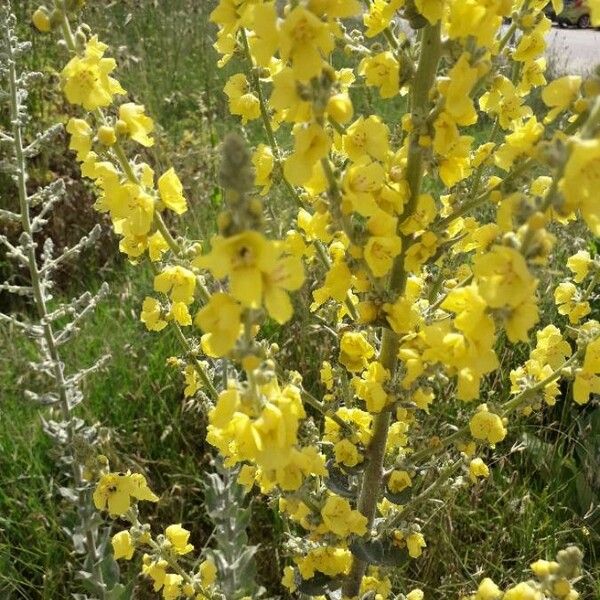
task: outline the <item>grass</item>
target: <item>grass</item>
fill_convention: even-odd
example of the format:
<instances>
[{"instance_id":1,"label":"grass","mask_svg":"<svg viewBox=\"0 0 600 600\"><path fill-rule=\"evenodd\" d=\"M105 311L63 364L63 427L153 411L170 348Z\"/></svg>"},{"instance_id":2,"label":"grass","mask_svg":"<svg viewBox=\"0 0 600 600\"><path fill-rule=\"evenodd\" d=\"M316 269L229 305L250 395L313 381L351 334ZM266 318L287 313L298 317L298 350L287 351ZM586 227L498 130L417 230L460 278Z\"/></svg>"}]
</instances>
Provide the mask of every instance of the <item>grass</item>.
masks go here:
<instances>
[{"instance_id":1,"label":"grass","mask_svg":"<svg viewBox=\"0 0 600 600\"><path fill-rule=\"evenodd\" d=\"M598 407L589 406L583 410L561 401L555 409L547 411L537 428L530 419L512 427L488 482L461 493L449 492L442 502L427 504L423 526L430 545L423 559L399 568L395 575L407 589L419 580L430 598L454 597L474 586L474 578L484 574L508 581L523 577L531 560L551 556L567 543L576 543L586 550L587 571L582 586L584 598L600 597L600 578L598 517L582 499L585 493L598 493ZM147 269L130 267L112 249L101 255L85 254L76 270L65 274L57 298L96 288L104 278L110 282L111 294L85 326L78 340L69 346L64 360L73 368L88 365L107 350L113 355L105 370L92 376L85 384L86 401L77 411L88 423L99 422L104 429L104 450L115 468L131 468L145 472L162 501L146 515L157 530L174 521L192 529L192 541L200 548L210 539L211 526L203 512L201 480L211 458L204 443L205 419L200 402L185 403L180 374L164 365L167 358L180 352L173 336L148 334L138 319L140 301L151 290L151 274ZM161 170L168 166L163 156L168 156L180 173L192 202L187 234L202 240L209 237L220 199L215 182L216 165L215 148L225 131L239 127L227 114L220 90L231 67L216 71L207 16L211 4L180 0L155 3L126 1L90 5L85 16L117 52L124 85L161 125L157 147L144 156ZM23 399L22 388L43 383L29 377L27 363L36 356L31 343L7 327L0 328L2 394L0 402L0 598L49 599L68 597L73 590L77 560L62 529L69 521L69 507L56 493L61 480L50 443L42 429L39 409ZM329 342L306 309L310 294L307 290L297 301L297 319L286 331L272 326L264 334L281 345L285 361L301 370L309 387L317 380L320 354ZM285 597L277 582L285 557L282 549L286 531L275 509L256 495L249 542L261 544L258 561L261 583ZM23 24L22 31L34 40L33 63L41 68L57 66L57 50ZM45 83L32 96L32 108L42 122L63 106ZM503 376L526 355L526 346L499 349L503 359ZM65 161L54 158L37 166L41 174L48 169L77 178ZM73 187L74 198L89 208L92 200L84 187ZM146 581L136 584L136 598L154 598ZM16 5L22 24L34 3L29 0ZM358 98L360 106L381 106L376 96L365 94ZM471 132L479 142L488 138L489 123ZM546 294L543 312L553 314L553 304ZM258 136L258 127L245 131L252 140ZM454 408L441 403L438 416ZM72 207L60 215L59 221L74 212ZM557 257L555 264L564 265L565 257ZM124 579L136 576L126 569ZM26 305L15 307L26 314ZM385 110L398 109L386 103Z\"/></svg>"}]
</instances>

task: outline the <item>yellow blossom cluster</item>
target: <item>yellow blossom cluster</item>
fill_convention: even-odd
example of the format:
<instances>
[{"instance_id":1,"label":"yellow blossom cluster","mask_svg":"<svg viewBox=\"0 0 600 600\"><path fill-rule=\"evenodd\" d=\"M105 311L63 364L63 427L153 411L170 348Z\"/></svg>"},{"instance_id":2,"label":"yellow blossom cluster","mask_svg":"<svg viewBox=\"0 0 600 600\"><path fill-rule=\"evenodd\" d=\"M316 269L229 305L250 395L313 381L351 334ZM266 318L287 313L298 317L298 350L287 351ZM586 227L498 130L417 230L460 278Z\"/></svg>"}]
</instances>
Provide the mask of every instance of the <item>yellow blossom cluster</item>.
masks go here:
<instances>
[{"instance_id":1,"label":"yellow blossom cluster","mask_svg":"<svg viewBox=\"0 0 600 600\"><path fill-rule=\"evenodd\" d=\"M544 273L555 258L558 231L581 219L592 236L600 234L600 204L596 201L600 169L600 78L568 76L546 83L544 50L550 23L541 0L294 0L219 0L209 19L217 26L215 48L233 70L224 86L224 102L243 125L257 120L265 135L250 152L237 137L224 140L221 176L224 202L213 238L199 242L171 236L162 215L167 210L181 216L187 207L182 184L172 168L157 178L148 163L128 160L125 149L152 146L154 125L140 104L114 102L125 91L112 76L116 62L104 57L106 46L80 29L75 41L65 14L62 26L72 55L61 76L67 100L87 111L86 118L72 118L66 127L83 174L97 184L97 209L108 214L130 260L139 262L146 252L155 269L154 293L143 301L141 320L151 332L173 325L186 358L170 362L182 367L189 397L201 391L209 398L207 439L229 466L239 465L239 483L274 498L280 511L293 525L283 583L290 591L320 597L341 587L343 598L395 598L388 570L427 551L426 502L447 483L478 485L491 474L484 455L510 435L510 419L556 403L561 395L560 378L573 379L573 400L582 404L600 391L600 325L589 319L600 271L593 249L581 250L566 261L571 277L549 290ZM117 555L130 559L134 548L147 542L154 551L144 558L143 571L166 598L193 597L215 582L210 572L188 575L169 571L173 560L191 551L186 530L173 524L157 542L136 525L113 541ZM293 294L303 288L312 300L304 313L324 338L318 382L296 372L267 340L265 324L282 326L294 318ZM524 582L504 591L485 578L473 600L536 600L549 588L556 597L574 599L570 570L535 564L536 582ZM94 501L113 516L128 513L132 499L156 499L135 476L107 474L101 480ZM503 346L531 344L526 362L511 372L509 387L498 383ZM277 197L275 190L284 192L295 208L290 223L266 219L263 204ZM560 317L553 324L539 307L546 294L554 295ZM535 112L530 93L539 89L544 108ZM33 20L41 31L54 27L39 13ZM226 363L218 385L212 367ZM592 21L600 21L600 5L592 3ZM416 588L406 598L423 600L423 592Z\"/></svg>"}]
</instances>

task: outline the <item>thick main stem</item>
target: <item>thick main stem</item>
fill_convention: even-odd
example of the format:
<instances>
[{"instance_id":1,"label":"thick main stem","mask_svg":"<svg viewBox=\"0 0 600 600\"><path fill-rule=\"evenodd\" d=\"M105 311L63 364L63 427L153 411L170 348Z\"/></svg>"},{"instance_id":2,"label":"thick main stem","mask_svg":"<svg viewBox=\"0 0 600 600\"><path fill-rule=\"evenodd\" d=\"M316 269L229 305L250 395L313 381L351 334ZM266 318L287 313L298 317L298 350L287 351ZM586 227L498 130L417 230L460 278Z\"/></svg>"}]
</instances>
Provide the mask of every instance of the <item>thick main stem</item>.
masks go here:
<instances>
[{"instance_id":1,"label":"thick main stem","mask_svg":"<svg viewBox=\"0 0 600 600\"><path fill-rule=\"evenodd\" d=\"M61 417L66 422L67 444L67 452L71 453L74 436L73 423L70 417L69 388L64 375L64 370L51 322L48 318L47 302L40 272L37 262L29 209L29 202L27 190L26 163L23 141L21 118L21 107L19 103L16 66L11 37L6 30L9 69L10 113L13 131L14 146L17 169L16 179L22 228L27 237L26 255L34 300L42 328L48 354L51 359L58 394ZM98 556L94 533L86 527L86 548L94 566L94 574L101 590L103 587L103 578L100 569L96 567ZM81 489L83 481L80 467L75 460L70 459L73 480L79 495L79 511L83 515L85 498Z\"/></svg>"},{"instance_id":2,"label":"thick main stem","mask_svg":"<svg viewBox=\"0 0 600 600\"><path fill-rule=\"evenodd\" d=\"M391 417L388 410L373 416L373 435L367 453L367 463L363 474L358 502L358 509L367 518L369 530L372 526L383 480L383 464ZM423 119L428 112L430 91L434 83L441 51L440 24L424 27L421 36L421 49L419 62L412 89L411 100L412 114L418 119ZM422 149L418 143L418 131L414 131L409 140L409 151L406 176L410 191L410 196L400 223L408 219L415 210L420 192L424 169ZM387 328L383 330L379 361L393 375L396 369L399 337ZM354 556L351 570L343 585L342 592L345 597L354 598L358 595L362 579L368 566L366 562ZM407 275L404 265L405 253L408 239L403 238L403 251L395 260L389 284L389 290L394 295L402 295L405 290Z\"/></svg>"}]
</instances>

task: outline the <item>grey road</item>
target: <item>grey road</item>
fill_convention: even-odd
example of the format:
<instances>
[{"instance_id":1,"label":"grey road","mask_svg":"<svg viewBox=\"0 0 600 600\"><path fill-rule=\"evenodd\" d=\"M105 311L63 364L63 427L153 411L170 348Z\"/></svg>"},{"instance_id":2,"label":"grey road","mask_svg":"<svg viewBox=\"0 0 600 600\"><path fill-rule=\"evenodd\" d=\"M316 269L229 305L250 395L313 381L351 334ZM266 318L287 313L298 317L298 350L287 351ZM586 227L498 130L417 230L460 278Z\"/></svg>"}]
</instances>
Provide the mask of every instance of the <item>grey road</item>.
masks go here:
<instances>
[{"instance_id":1,"label":"grey road","mask_svg":"<svg viewBox=\"0 0 600 600\"><path fill-rule=\"evenodd\" d=\"M564 29L554 26L547 36L548 44L546 55L550 75L578 74L583 75L590 73L600 62L600 31L592 29L581 30L577 29Z\"/></svg>"}]
</instances>

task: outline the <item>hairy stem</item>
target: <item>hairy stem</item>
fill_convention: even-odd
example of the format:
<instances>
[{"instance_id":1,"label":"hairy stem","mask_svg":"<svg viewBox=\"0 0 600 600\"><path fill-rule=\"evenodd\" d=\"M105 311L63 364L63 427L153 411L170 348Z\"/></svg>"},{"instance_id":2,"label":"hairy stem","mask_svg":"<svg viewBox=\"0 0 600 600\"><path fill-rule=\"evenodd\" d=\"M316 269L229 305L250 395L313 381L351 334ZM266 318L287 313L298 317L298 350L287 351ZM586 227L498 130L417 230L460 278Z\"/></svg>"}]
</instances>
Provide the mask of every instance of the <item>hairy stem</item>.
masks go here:
<instances>
[{"instance_id":1,"label":"hairy stem","mask_svg":"<svg viewBox=\"0 0 600 600\"><path fill-rule=\"evenodd\" d=\"M36 246L34 242L27 188L27 167L23 141L22 122L22 107L19 101L18 90L18 79L12 41L8 29L5 29L6 45L8 56L8 82L10 93L10 113L13 135L13 144L17 166L16 179L22 229L27 237L26 256L35 306L43 331L47 354L51 361L59 402L61 417L65 422L67 439L65 446L70 459L72 477L79 496L78 508L83 524L87 520L85 516L86 494L82 488L83 482L81 468L72 455L74 438L75 434L69 401L71 389L65 378L63 363L60 356L54 330L48 315L47 301L40 271L35 252ZM102 572L97 565L98 553L94 531L90 527L86 527L85 542L88 557L91 559L93 574L98 584L98 591L104 599L104 588Z\"/></svg>"},{"instance_id":2,"label":"hairy stem","mask_svg":"<svg viewBox=\"0 0 600 600\"><path fill-rule=\"evenodd\" d=\"M358 508L367 518L369 530L372 525L381 489L383 476L383 465L391 415L386 411L374 416L373 423L373 436L367 452L367 464L361 481ZM412 89L411 106L418 116L426 115L429 104L429 93L434 83L441 52L440 24L423 28L421 36L421 53ZM415 209L420 191L424 169L422 150L418 144L418 133L414 132L409 139L409 151L406 176L410 191L410 196L403 214L402 222L407 220ZM387 328L383 330L379 361L393 375L396 368L399 337ZM343 595L352 599L358 595L362 579L368 566L366 562L354 556L350 572L342 587ZM406 286L407 276L404 266L405 251L408 240L403 238L403 251L395 260L389 284L389 290L394 294L403 294Z\"/></svg>"}]
</instances>

